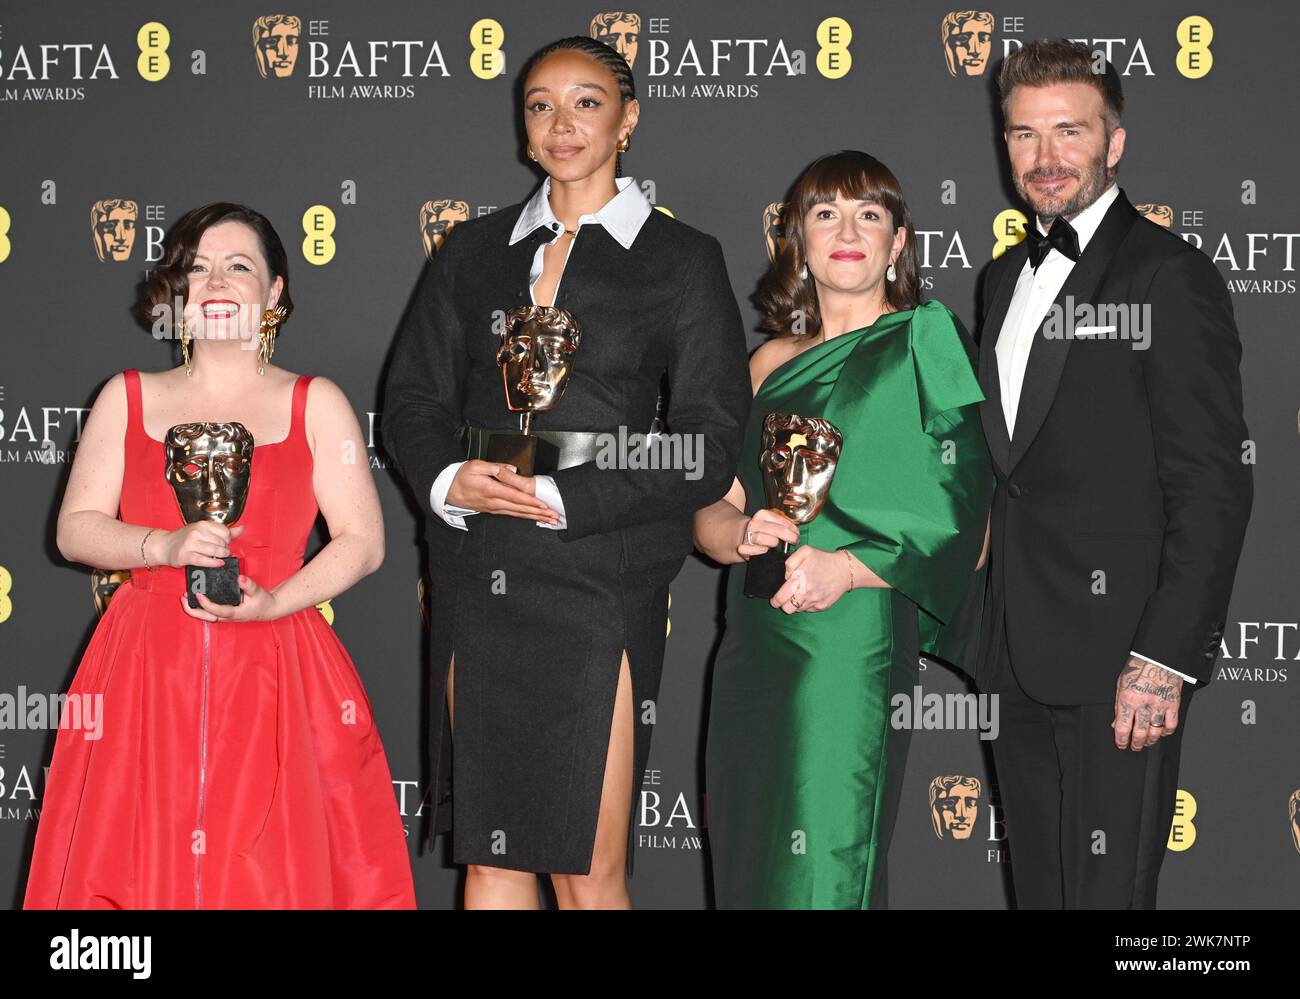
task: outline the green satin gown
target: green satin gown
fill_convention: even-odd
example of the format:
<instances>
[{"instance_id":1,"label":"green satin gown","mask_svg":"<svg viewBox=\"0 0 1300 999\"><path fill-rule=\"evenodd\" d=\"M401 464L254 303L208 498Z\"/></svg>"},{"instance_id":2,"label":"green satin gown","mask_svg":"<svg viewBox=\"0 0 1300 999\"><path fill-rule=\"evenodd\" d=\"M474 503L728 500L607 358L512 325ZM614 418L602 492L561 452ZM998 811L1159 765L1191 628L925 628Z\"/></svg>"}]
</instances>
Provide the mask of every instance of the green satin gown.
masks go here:
<instances>
[{"instance_id":1,"label":"green satin gown","mask_svg":"<svg viewBox=\"0 0 1300 999\"><path fill-rule=\"evenodd\" d=\"M773 371L757 391L747 429L740 472L748 515L765 505L759 462L763 420L770 411L824 417L841 431L844 445L823 510L801 529L801 542L830 552L845 547L892 587L853 589L824 611L789 614L743 594L744 564L732 567L727 588L726 631L714 666L706 753L706 816L718 908L871 908L885 906L886 858L906 759L908 732L890 727L891 699L897 692L912 695L920 652L945 648L949 659L971 653L943 629L978 619L966 606L979 594L974 570L981 550L993 477L977 409L983 397L974 374L970 339L946 306L931 300L808 348Z\"/></svg>"}]
</instances>

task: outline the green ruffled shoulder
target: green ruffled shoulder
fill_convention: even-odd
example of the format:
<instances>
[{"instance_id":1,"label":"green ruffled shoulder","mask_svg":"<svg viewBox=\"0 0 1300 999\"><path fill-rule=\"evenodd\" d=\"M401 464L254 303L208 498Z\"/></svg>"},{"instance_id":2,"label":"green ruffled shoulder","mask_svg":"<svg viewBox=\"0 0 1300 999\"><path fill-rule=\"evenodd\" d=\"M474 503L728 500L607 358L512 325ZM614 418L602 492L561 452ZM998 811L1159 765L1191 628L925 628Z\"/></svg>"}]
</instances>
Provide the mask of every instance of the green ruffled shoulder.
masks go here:
<instances>
[{"instance_id":1,"label":"green ruffled shoulder","mask_svg":"<svg viewBox=\"0 0 1300 999\"><path fill-rule=\"evenodd\" d=\"M828 551L844 547L937 622L952 622L970 586L983 539L993 476L977 408L983 397L976 377L971 340L956 316L940 302L929 301L906 314L894 313L856 344L842 366L822 415L844 433L844 445L823 512L805 528L805 542Z\"/></svg>"},{"instance_id":2,"label":"green ruffled shoulder","mask_svg":"<svg viewBox=\"0 0 1300 999\"><path fill-rule=\"evenodd\" d=\"M975 372L975 348L971 337L954 313L937 300L928 300L915 309L909 327L909 345L913 360L921 409L922 426L926 433L933 435L939 430L939 419L944 413L985 400Z\"/></svg>"}]
</instances>

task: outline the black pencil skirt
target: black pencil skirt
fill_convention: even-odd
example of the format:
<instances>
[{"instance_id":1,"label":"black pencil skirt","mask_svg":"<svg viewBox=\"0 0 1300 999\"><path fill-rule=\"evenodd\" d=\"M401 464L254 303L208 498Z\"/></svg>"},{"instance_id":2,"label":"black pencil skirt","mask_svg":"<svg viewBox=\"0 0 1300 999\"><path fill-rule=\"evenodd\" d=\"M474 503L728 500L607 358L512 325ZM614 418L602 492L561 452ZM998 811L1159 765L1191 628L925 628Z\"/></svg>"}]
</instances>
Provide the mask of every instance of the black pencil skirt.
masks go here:
<instances>
[{"instance_id":1,"label":"black pencil skirt","mask_svg":"<svg viewBox=\"0 0 1300 999\"><path fill-rule=\"evenodd\" d=\"M665 646L669 585L684 563L681 555L628 571L619 533L608 533L568 542L532 521L502 515L478 514L467 517L468 532L430 523L431 619L431 771L435 779L433 829L451 829L453 861L532 872L587 874L590 870L622 650L627 650L632 687L633 776L630 800L627 869L631 874L641 777L648 761ZM445 680L452 652L455 656L455 732L446 739Z\"/></svg>"}]
</instances>

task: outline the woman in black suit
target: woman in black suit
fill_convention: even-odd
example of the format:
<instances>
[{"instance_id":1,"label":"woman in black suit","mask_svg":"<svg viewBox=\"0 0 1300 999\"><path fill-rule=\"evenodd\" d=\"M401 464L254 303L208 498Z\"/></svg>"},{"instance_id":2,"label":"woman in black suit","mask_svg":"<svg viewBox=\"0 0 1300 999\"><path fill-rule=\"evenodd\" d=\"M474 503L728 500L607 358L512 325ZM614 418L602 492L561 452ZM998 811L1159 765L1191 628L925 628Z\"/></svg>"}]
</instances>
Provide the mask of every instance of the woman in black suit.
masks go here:
<instances>
[{"instance_id":1,"label":"woman in black suit","mask_svg":"<svg viewBox=\"0 0 1300 999\"><path fill-rule=\"evenodd\" d=\"M548 175L530 200L455 225L425 272L397 339L386 387L384 439L425 512L433 595L431 639L433 833L453 828L453 859L468 866L466 907L538 907L536 873L550 874L561 907L627 907L637 777L646 766L664 652L669 585L692 547L693 512L723 496L734 474L750 399L743 327L718 240L653 209L633 179L618 174L639 114L630 67L620 53L590 38L572 36L536 52L520 76L529 155ZM507 410L498 360L500 317L517 305L560 306L575 315L583 331L564 396L534 431L560 448L559 469L550 475L522 476L505 463L484 460L491 433L518 434L520 419ZM677 468L628 467L599 448L652 429L664 376L667 380L666 438L688 445Z\"/></svg>"}]
</instances>

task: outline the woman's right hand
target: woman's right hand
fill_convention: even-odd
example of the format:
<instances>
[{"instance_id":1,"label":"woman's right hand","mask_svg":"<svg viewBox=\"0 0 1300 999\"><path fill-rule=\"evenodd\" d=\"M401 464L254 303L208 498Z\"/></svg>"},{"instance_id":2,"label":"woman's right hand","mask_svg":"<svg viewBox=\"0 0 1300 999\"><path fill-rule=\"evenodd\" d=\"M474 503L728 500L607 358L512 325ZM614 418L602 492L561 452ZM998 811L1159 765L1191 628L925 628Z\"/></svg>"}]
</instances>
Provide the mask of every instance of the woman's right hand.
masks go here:
<instances>
[{"instance_id":1,"label":"woman's right hand","mask_svg":"<svg viewBox=\"0 0 1300 999\"><path fill-rule=\"evenodd\" d=\"M759 509L744 525L740 543L737 548L737 553L747 562L751 556L762 554L774 547L780 542L798 543L800 534L798 525L783 512L774 508Z\"/></svg>"},{"instance_id":2,"label":"woman's right hand","mask_svg":"<svg viewBox=\"0 0 1300 999\"><path fill-rule=\"evenodd\" d=\"M155 552L160 554L160 564L178 568L189 566L217 567L224 564L222 559L230 556L229 541L241 535L247 526L241 524L231 528L219 523L205 520L192 523L180 529L162 533L161 539L151 537L150 545L156 545Z\"/></svg>"},{"instance_id":3,"label":"woman's right hand","mask_svg":"<svg viewBox=\"0 0 1300 999\"><path fill-rule=\"evenodd\" d=\"M516 467L509 464L470 458L458 469L447 492L446 501L450 505L486 513L502 514L532 520L558 524L559 514L535 496L535 483L533 477L518 474Z\"/></svg>"}]
</instances>

